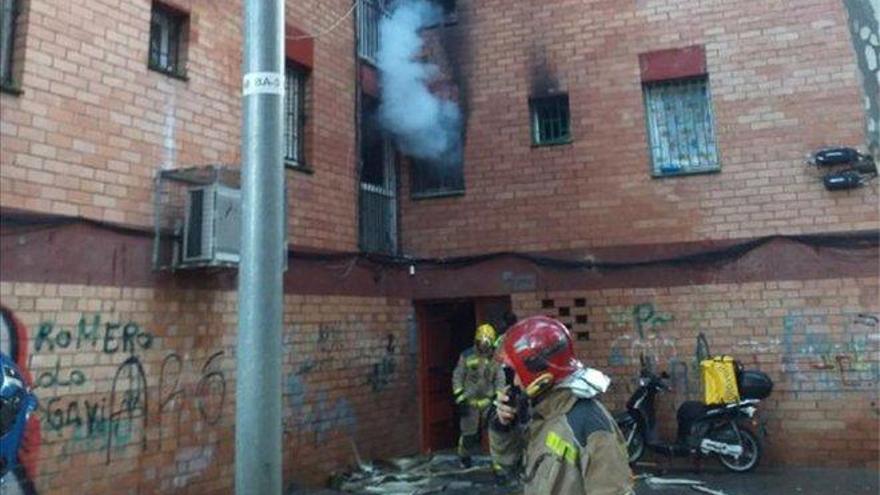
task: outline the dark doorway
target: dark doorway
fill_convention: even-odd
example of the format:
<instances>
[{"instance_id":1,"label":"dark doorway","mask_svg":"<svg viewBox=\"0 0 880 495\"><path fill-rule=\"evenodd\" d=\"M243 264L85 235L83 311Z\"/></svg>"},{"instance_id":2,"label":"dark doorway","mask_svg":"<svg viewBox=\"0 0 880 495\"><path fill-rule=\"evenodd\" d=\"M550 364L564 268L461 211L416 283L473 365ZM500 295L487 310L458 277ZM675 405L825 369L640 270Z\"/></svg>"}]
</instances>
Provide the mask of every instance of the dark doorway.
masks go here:
<instances>
[{"instance_id":1,"label":"dark doorway","mask_svg":"<svg viewBox=\"0 0 880 495\"><path fill-rule=\"evenodd\" d=\"M510 297L501 297L415 302L421 338L422 430L422 445L424 451L436 451L455 447L459 435L458 420L453 403L451 379L454 368L461 352L472 345L476 326L480 323L488 322L501 329L504 313L510 310Z\"/></svg>"}]
</instances>

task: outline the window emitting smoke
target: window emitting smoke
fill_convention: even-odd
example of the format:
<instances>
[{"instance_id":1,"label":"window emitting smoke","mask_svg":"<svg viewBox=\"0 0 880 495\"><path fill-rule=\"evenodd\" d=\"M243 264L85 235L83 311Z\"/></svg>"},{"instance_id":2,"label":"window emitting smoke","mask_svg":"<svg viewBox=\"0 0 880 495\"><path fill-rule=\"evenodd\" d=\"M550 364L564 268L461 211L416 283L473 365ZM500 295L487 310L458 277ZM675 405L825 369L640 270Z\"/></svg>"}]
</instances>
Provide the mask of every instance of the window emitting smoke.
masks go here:
<instances>
[{"instance_id":1,"label":"window emitting smoke","mask_svg":"<svg viewBox=\"0 0 880 495\"><path fill-rule=\"evenodd\" d=\"M461 137L462 115L457 103L431 93L428 87L429 82L440 74L437 66L418 59L424 43L419 33L419 29L442 22L443 12L438 6L425 0L400 1L389 17L384 17L380 23L380 45L376 60L381 76L382 90L379 118L383 128L393 135L400 150L411 157L436 163L455 163L461 160Z\"/></svg>"}]
</instances>

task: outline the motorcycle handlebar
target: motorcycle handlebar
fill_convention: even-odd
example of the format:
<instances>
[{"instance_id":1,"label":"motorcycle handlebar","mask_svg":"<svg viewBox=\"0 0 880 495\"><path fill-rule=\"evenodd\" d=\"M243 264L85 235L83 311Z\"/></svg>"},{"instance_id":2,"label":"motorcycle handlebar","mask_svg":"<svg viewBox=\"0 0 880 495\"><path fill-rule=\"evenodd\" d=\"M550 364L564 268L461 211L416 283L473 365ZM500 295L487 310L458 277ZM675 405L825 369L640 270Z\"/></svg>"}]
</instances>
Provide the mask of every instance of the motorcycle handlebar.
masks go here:
<instances>
[{"instance_id":1,"label":"motorcycle handlebar","mask_svg":"<svg viewBox=\"0 0 880 495\"><path fill-rule=\"evenodd\" d=\"M640 375L643 379L647 379L649 383L655 384L659 389L666 391L672 391L671 387L667 383L667 381L670 377L667 372L663 372L659 375L653 373L647 370L642 370Z\"/></svg>"}]
</instances>

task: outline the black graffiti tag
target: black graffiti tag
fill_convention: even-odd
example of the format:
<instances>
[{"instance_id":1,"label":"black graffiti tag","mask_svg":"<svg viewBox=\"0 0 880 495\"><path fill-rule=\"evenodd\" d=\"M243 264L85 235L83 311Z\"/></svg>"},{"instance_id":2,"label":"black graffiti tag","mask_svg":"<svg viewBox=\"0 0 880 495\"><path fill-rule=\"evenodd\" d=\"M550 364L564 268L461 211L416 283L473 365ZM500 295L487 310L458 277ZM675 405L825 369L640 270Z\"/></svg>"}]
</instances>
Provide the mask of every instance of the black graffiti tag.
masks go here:
<instances>
[{"instance_id":1,"label":"black graffiti tag","mask_svg":"<svg viewBox=\"0 0 880 495\"><path fill-rule=\"evenodd\" d=\"M146 451L146 434L148 423L148 410L147 381L143 366L137 356L130 356L117 370L112 383L110 398L110 408L108 436L106 452L106 464L110 463L114 437L118 437L118 431L120 427L127 427L134 428L135 420L140 419L142 423L141 439L142 447ZM127 384L120 384L120 380L127 371Z\"/></svg>"}]
</instances>

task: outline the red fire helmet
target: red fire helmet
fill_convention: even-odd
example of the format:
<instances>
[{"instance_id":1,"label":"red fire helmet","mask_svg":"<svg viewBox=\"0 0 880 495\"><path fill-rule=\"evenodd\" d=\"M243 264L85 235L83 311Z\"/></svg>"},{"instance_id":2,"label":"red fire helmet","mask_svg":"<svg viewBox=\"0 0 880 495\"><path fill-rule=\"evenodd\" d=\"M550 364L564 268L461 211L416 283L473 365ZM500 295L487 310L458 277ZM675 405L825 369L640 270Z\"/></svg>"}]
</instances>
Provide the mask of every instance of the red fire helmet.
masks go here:
<instances>
[{"instance_id":1,"label":"red fire helmet","mask_svg":"<svg viewBox=\"0 0 880 495\"><path fill-rule=\"evenodd\" d=\"M501 360L508 366L513 368L523 385L527 394L533 397L553 383L560 381L584 366L575 356L570 332L560 321L544 316L536 316L519 321L506 332L500 355Z\"/></svg>"}]
</instances>

